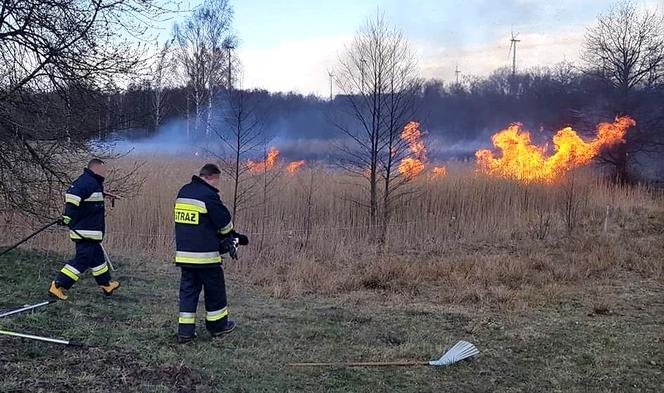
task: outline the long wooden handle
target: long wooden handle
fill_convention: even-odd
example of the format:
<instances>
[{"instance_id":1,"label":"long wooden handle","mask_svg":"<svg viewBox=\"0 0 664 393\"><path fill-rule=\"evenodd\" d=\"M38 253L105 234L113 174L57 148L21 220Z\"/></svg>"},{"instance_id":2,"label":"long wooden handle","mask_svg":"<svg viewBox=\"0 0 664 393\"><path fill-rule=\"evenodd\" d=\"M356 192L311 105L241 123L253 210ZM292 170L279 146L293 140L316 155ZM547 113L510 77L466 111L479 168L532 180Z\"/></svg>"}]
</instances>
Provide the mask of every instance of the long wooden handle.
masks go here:
<instances>
[{"instance_id":1,"label":"long wooden handle","mask_svg":"<svg viewBox=\"0 0 664 393\"><path fill-rule=\"evenodd\" d=\"M353 362L321 363L289 363L288 366L291 367L335 367L339 368L348 367L396 367L421 366L425 366L429 365L429 362L423 361L399 361L397 362Z\"/></svg>"},{"instance_id":2,"label":"long wooden handle","mask_svg":"<svg viewBox=\"0 0 664 393\"><path fill-rule=\"evenodd\" d=\"M16 248L22 244L33 238L35 236L40 233L59 222L59 220L56 220L44 226L27 237L11 246L0 252L0 256L1 256Z\"/></svg>"}]
</instances>

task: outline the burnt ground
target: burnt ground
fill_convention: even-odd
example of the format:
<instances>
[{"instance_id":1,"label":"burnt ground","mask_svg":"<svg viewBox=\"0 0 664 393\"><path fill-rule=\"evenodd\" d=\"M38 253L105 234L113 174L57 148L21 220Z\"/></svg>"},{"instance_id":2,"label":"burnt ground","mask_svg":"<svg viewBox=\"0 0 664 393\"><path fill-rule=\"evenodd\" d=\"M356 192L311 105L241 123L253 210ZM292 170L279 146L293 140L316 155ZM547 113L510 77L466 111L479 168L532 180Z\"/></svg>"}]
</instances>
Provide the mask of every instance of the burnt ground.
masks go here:
<instances>
[{"instance_id":1,"label":"burnt ground","mask_svg":"<svg viewBox=\"0 0 664 393\"><path fill-rule=\"evenodd\" d=\"M85 348L72 348L0 336L0 392L122 391L127 392L298 392L425 392L444 391L471 392L664 392L664 284L627 272L617 280L594 282L587 286L561 287L557 296L549 302L522 310L507 310L487 305L454 306L428 303L425 299L373 291L334 297L305 296L294 300L268 297L259 289L228 278L231 313L240 327L227 338L211 341L202 328L197 343L181 346L174 343L177 307L177 269L168 267L153 271L154 262L121 261L116 277L124 284L117 296L105 298L88 275L70 293L71 299L33 312L0 320L2 329L83 341ZM41 254L21 253L0 257L0 310L41 301L52 276L60 266L59 259ZM309 361L359 361L428 360L439 356L443 350L461 339L472 341L482 351L479 358L447 368L292 369L286 363ZM426 290L445 291L434 287Z\"/></svg>"}]
</instances>

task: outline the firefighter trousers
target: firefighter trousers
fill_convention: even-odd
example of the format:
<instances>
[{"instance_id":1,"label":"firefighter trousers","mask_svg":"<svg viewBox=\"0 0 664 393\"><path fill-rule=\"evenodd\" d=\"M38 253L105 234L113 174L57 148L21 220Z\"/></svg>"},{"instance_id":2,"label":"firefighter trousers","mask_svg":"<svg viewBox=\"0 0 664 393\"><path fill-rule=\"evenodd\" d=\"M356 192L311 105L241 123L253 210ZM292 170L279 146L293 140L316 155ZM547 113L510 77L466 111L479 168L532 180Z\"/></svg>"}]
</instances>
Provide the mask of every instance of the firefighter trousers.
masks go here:
<instances>
[{"instance_id":1,"label":"firefighter trousers","mask_svg":"<svg viewBox=\"0 0 664 393\"><path fill-rule=\"evenodd\" d=\"M89 268L98 285L108 285L111 279L111 275L100 242L87 240L77 240L75 243L76 254L74 258L67 263L59 272L56 279L56 284L60 287L66 289L70 289L80 278L85 271Z\"/></svg>"},{"instance_id":2,"label":"firefighter trousers","mask_svg":"<svg viewBox=\"0 0 664 393\"><path fill-rule=\"evenodd\" d=\"M224 274L221 265L213 267L197 268L181 267L181 276L179 298L178 335L182 337L191 337L195 334L196 313L200 291L204 291L206 314L206 329L212 333L223 330L228 318L227 301Z\"/></svg>"}]
</instances>

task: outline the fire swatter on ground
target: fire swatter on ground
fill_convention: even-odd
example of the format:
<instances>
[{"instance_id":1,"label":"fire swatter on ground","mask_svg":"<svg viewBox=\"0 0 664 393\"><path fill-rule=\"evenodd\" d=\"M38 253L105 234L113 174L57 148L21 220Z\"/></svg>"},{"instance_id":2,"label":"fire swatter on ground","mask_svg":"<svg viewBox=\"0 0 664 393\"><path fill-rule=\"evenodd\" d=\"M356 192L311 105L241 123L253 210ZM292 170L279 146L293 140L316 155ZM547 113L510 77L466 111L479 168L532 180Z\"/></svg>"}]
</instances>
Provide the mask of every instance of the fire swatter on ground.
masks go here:
<instances>
[{"instance_id":1,"label":"fire swatter on ground","mask_svg":"<svg viewBox=\"0 0 664 393\"><path fill-rule=\"evenodd\" d=\"M290 363L289 367L335 367L339 368L350 367L388 367L411 366L449 366L460 361L467 359L472 359L479 355L479 350L473 344L466 341L460 341L447 351L443 356L436 360L428 361L405 361L383 362L341 362L297 363Z\"/></svg>"}]
</instances>

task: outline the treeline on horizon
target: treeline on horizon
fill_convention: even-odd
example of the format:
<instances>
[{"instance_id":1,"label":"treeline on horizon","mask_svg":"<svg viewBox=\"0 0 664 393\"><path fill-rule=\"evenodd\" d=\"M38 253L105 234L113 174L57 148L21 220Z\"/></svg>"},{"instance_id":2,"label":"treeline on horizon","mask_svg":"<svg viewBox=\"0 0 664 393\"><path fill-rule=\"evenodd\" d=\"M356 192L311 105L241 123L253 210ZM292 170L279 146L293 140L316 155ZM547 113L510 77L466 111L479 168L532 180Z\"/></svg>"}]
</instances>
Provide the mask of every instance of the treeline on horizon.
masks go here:
<instances>
[{"instance_id":1,"label":"treeline on horizon","mask_svg":"<svg viewBox=\"0 0 664 393\"><path fill-rule=\"evenodd\" d=\"M489 136L515 122L523 123L533 134L536 139L539 133L543 141L559 129L569 125L589 136L598 122L611 120L618 115L638 116L634 113L621 113L619 109L612 110L611 103L617 101L615 89L604 79L578 71L572 63L560 63L555 65L529 69L513 74L509 68L502 68L485 77L467 76L458 84L436 79L423 82L419 97L418 113L413 120L419 121L429 135L450 143L476 142L481 138L490 144ZM336 95L332 101L317 96L294 93L269 92L262 89L246 90L249 100L262 108L260 112L265 114L264 127L267 135L288 139L330 139L340 136L333 123L334 114L343 110L343 97ZM148 80L144 82L130 85L125 92L103 96L95 107L100 109L98 124L103 124L99 134L103 139L118 134L129 139L148 138L159 133L159 126L155 124L153 97L155 93ZM177 119L186 124L187 116L193 117L193 106L188 101L186 87L164 88L161 126ZM657 84L639 88L632 100L639 113L651 113L653 117L664 117L664 85ZM215 100L215 110L223 111L225 91L220 91L220 99Z\"/></svg>"}]
</instances>

